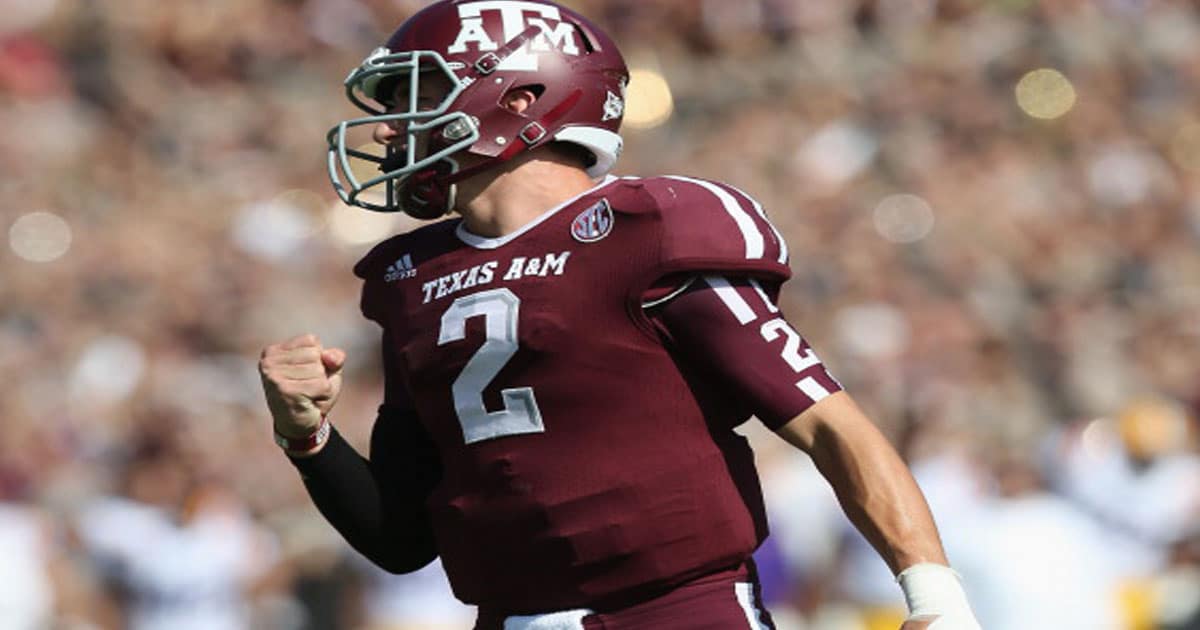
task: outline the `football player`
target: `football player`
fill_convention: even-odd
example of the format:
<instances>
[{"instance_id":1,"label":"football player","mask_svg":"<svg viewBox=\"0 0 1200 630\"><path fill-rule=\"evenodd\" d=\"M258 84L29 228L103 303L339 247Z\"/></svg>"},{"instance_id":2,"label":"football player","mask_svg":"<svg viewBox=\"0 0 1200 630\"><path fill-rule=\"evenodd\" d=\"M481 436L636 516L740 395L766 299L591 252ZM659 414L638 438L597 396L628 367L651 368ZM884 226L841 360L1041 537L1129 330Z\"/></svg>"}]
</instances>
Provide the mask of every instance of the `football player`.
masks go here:
<instances>
[{"instance_id":1,"label":"football player","mask_svg":"<svg viewBox=\"0 0 1200 630\"><path fill-rule=\"evenodd\" d=\"M958 579L947 563L927 504L901 459L779 311L776 297L790 274L786 245L755 200L729 185L687 177L612 177L629 72L613 41L591 22L567 8L542 0L450 0L432 4L409 19L345 81L348 97L369 115L341 123L329 132L329 169L336 191L348 204L427 219L458 215L386 240L357 263L363 315L381 325L385 390L365 459L341 438L328 417L340 390L345 353L305 334L265 348L259 365L277 437L318 507L353 547L389 571L412 572L440 556L457 597L479 608L477 628L729 629L774 627L761 602L751 555L768 533L752 452L734 428L752 416L813 457L852 520L897 575L912 612L908 627L978 629ZM382 158L357 147L351 138L366 128L387 152ZM378 175L363 177L363 160L378 168Z\"/></svg>"}]
</instances>

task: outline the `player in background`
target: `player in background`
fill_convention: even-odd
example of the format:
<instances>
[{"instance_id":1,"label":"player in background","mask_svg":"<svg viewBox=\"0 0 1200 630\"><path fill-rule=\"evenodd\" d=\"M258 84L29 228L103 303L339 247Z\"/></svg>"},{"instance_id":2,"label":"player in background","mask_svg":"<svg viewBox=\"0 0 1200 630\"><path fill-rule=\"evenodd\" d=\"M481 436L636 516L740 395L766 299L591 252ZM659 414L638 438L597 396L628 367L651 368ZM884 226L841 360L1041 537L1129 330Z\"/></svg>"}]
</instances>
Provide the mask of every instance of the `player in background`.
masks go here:
<instances>
[{"instance_id":1,"label":"player in background","mask_svg":"<svg viewBox=\"0 0 1200 630\"><path fill-rule=\"evenodd\" d=\"M345 353L305 334L266 347L259 365L277 436L320 510L357 550L391 572L412 572L440 556L457 597L480 608L477 629L660 628L684 630L775 627L760 600L751 554L767 535L765 511L751 450L733 428L755 415L784 439L812 456L851 519L897 576L912 613L904 628L978 629L958 579L947 562L926 502L899 456L780 313L775 300L789 275L786 246L757 202L732 186L685 177L617 178L607 175L620 153L627 68L613 41L583 17L550 1L456 0L435 3L410 18L345 81L349 98L371 115L342 123L329 132L329 166L335 188L346 202L376 211L402 211L421 219L449 218L382 242L354 267L363 282L362 312L381 326L385 390L365 459L333 430L329 418L341 386ZM383 158L355 149L355 133L366 129L387 151ZM360 161L374 162L381 174L360 182Z\"/></svg>"}]
</instances>

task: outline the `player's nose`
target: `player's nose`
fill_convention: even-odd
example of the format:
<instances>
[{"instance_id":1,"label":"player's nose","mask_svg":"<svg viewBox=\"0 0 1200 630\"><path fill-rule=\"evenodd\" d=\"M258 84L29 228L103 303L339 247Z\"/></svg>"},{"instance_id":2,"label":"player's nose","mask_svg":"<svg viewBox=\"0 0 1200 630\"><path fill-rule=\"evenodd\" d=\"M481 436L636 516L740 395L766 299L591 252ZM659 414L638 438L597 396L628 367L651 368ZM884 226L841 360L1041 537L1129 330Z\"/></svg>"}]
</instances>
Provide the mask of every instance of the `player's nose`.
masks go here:
<instances>
[{"instance_id":1,"label":"player's nose","mask_svg":"<svg viewBox=\"0 0 1200 630\"><path fill-rule=\"evenodd\" d=\"M387 122L383 122L376 125L373 132L373 140L377 143L383 145L387 145L394 142L400 133L394 124Z\"/></svg>"}]
</instances>

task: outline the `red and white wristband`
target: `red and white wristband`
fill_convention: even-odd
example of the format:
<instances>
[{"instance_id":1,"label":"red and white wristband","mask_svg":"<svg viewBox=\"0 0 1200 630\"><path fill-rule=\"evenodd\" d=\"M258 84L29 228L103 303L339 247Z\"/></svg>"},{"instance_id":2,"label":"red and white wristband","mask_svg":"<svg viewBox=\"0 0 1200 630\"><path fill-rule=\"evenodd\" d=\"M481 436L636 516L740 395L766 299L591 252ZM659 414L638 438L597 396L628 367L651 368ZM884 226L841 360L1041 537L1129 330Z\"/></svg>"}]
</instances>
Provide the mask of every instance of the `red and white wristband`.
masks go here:
<instances>
[{"instance_id":1,"label":"red and white wristband","mask_svg":"<svg viewBox=\"0 0 1200 630\"><path fill-rule=\"evenodd\" d=\"M298 438L285 436L276 431L274 433L274 441L289 454L305 454L324 444L328 439L331 433L332 426L325 415L322 415L320 423L315 431L307 436Z\"/></svg>"}]
</instances>

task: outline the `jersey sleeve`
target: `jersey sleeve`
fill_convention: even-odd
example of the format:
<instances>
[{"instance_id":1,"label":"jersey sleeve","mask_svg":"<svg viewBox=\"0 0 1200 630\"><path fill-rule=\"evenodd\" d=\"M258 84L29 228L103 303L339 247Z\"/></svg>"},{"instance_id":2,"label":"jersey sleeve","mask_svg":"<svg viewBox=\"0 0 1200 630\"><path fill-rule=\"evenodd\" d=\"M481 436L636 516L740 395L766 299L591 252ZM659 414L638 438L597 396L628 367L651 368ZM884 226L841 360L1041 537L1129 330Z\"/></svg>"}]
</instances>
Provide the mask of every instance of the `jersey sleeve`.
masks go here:
<instances>
[{"instance_id":1,"label":"jersey sleeve","mask_svg":"<svg viewBox=\"0 0 1200 630\"><path fill-rule=\"evenodd\" d=\"M748 405L757 417L772 430L776 430L817 402L842 389L807 342L787 321L761 283L753 278L706 275L694 281L684 292L649 313L654 322L664 333L678 356L717 378Z\"/></svg>"},{"instance_id":2,"label":"jersey sleeve","mask_svg":"<svg viewBox=\"0 0 1200 630\"><path fill-rule=\"evenodd\" d=\"M699 272L733 273L737 275L768 279L772 285L781 283L790 277L787 247L781 235L770 222L762 205L735 187L700 179L673 176L643 180L645 188L653 200L659 218L657 239L658 255L654 261L646 287L661 286L663 278L682 277Z\"/></svg>"}]
</instances>

